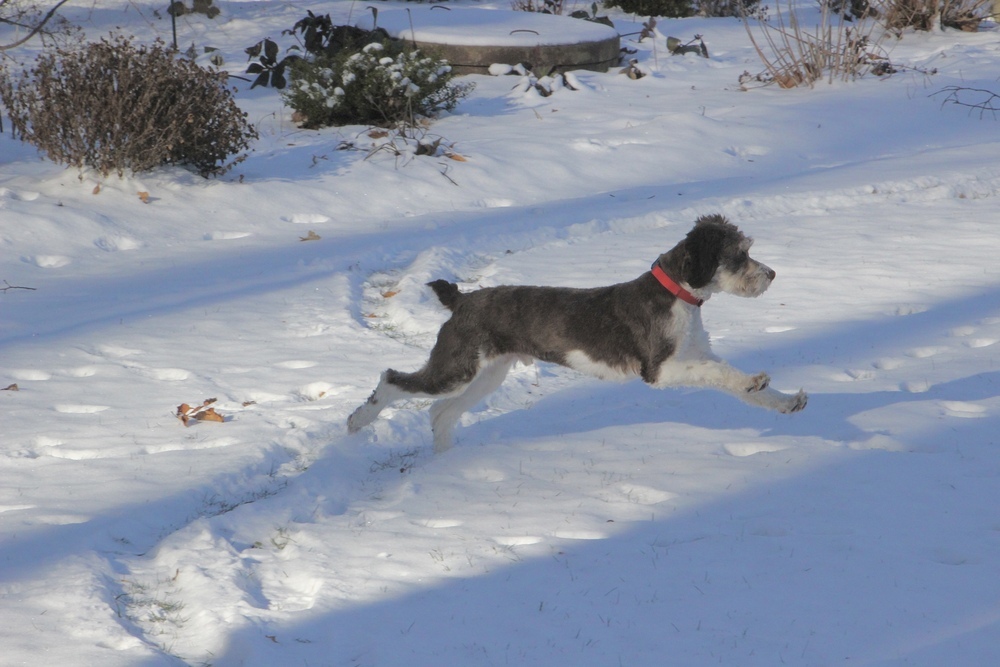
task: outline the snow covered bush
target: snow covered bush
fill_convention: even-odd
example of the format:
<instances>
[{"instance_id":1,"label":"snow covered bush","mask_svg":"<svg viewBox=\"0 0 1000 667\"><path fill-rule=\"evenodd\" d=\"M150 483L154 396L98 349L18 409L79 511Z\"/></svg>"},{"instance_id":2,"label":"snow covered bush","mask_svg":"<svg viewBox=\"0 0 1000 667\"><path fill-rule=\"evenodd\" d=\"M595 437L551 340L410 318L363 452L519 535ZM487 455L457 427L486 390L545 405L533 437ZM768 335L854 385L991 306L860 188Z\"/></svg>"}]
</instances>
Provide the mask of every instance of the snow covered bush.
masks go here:
<instances>
[{"instance_id":1,"label":"snow covered bush","mask_svg":"<svg viewBox=\"0 0 1000 667\"><path fill-rule=\"evenodd\" d=\"M287 104L297 112L303 126L313 128L335 125L358 124L391 125L401 121L410 122L419 117L432 117L444 110L450 110L473 89L470 83L454 83L450 66L445 62L425 55L398 42L388 40L370 43L357 51L344 50L333 56L322 55L293 62L291 69L292 83L283 93Z\"/></svg>"},{"instance_id":2,"label":"snow covered bush","mask_svg":"<svg viewBox=\"0 0 1000 667\"><path fill-rule=\"evenodd\" d=\"M258 135L234 100L224 74L203 68L191 61L182 58L159 41L150 46L135 46L128 37L116 36L74 49L56 49L43 52L33 65L16 76L7 69L0 70L0 98L8 112L14 134L44 152L51 160L80 168L91 167L103 174L145 171L166 164L188 165L203 175L223 173L245 158L245 154L229 159L247 148Z\"/></svg>"}]
</instances>

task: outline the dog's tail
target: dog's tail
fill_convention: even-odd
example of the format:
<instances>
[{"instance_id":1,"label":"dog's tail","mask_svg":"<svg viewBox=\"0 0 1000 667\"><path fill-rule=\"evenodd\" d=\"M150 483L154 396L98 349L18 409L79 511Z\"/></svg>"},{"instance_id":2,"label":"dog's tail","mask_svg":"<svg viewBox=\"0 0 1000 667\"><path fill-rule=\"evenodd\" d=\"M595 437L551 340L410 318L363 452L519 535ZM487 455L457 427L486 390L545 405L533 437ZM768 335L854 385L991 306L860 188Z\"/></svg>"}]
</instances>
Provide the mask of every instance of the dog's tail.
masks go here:
<instances>
[{"instance_id":1,"label":"dog's tail","mask_svg":"<svg viewBox=\"0 0 1000 667\"><path fill-rule=\"evenodd\" d=\"M442 304L450 310L454 311L461 296L457 284L446 281L447 280L440 279L427 283L435 293Z\"/></svg>"}]
</instances>

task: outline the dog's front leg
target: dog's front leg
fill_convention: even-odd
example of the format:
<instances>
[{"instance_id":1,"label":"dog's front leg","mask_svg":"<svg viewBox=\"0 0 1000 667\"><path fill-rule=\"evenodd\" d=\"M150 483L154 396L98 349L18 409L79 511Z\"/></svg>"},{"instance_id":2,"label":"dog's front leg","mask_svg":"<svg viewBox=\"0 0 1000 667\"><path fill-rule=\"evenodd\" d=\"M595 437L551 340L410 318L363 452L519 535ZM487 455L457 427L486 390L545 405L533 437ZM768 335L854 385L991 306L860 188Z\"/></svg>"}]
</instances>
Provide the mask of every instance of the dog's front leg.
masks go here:
<instances>
[{"instance_id":1,"label":"dog's front leg","mask_svg":"<svg viewBox=\"0 0 1000 667\"><path fill-rule=\"evenodd\" d=\"M660 367L657 379L652 384L657 387L682 386L712 388L719 389L731 394L749 404L786 413L799 411L805 407L808 396L801 391L794 395L783 394L769 387L770 379L767 373L762 372L755 375L749 375L733 367L721 359L705 359L681 361L670 360Z\"/></svg>"},{"instance_id":2,"label":"dog's front leg","mask_svg":"<svg viewBox=\"0 0 1000 667\"><path fill-rule=\"evenodd\" d=\"M765 373L749 375L731 366L724 361L712 358L703 359L669 360L659 367L656 379L651 384L659 388L675 386L703 387L720 389L736 395L754 393L765 390L770 382L770 377Z\"/></svg>"},{"instance_id":3,"label":"dog's front leg","mask_svg":"<svg viewBox=\"0 0 1000 667\"><path fill-rule=\"evenodd\" d=\"M749 404L777 411L786 414L800 411L806 407L808 400L808 396L803 389L794 394L786 394L769 387L761 391L748 393L737 396Z\"/></svg>"}]
</instances>

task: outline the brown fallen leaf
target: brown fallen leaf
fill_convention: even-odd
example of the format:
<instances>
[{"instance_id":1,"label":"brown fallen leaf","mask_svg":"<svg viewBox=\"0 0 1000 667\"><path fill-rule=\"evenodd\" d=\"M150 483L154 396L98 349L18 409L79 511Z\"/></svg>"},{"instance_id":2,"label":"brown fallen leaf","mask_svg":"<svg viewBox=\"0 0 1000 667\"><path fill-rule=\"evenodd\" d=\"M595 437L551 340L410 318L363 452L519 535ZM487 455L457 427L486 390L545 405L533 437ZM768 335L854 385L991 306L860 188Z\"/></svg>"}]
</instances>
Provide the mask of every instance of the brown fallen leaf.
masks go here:
<instances>
[{"instance_id":1,"label":"brown fallen leaf","mask_svg":"<svg viewBox=\"0 0 1000 667\"><path fill-rule=\"evenodd\" d=\"M92 193L94 195L98 195L101 191L101 186L102 185L98 184L93 188Z\"/></svg>"},{"instance_id":2,"label":"brown fallen leaf","mask_svg":"<svg viewBox=\"0 0 1000 667\"><path fill-rule=\"evenodd\" d=\"M391 290L381 293L382 298L387 298L387 299L392 297L398 294L399 290Z\"/></svg>"},{"instance_id":3,"label":"brown fallen leaf","mask_svg":"<svg viewBox=\"0 0 1000 667\"><path fill-rule=\"evenodd\" d=\"M143 191L138 191L138 196L141 201L146 204L150 203L150 197L149 192Z\"/></svg>"},{"instance_id":4,"label":"brown fallen leaf","mask_svg":"<svg viewBox=\"0 0 1000 667\"><path fill-rule=\"evenodd\" d=\"M14 383L2 389L4 391L19 391L19 390L18 384Z\"/></svg>"},{"instance_id":5,"label":"brown fallen leaf","mask_svg":"<svg viewBox=\"0 0 1000 667\"><path fill-rule=\"evenodd\" d=\"M178 406L176 416L183 422L185 426L189 426L191 421L200 421L225 422L224 416L216 412L214 408L209 406L216 402L216 398L207 399L200 405L193 407L186 403L184 403Z\"/></svg>"},{"instance_id":6,"label":"brown fallen leaf","mask_svg":"<svg viewBox=\"0 0 1000 667\"><path fill-rule=\"evenodd\" d=\"M319 240L322 238L314 231L311 229L305 237L300 237L299 241L312 241Z\"/></svg>"},{"instance_id":7,"label":"brown fallen leaf","mask_svg":"<svg viewBox=\"0 0 1000 667\"><path fill-rule=\"evenodd\" d=\"M209 421L221 423L225 421L224 417L220 414L216 412L214 408L207 408L209 409L199 412L194 415L194 419L201 421Z\"/></svg>"},{"instance_id":8,"label":"brown fallen leaf","mask_svg":"<svg viewBox=\"0 0 1000 667\"><path fill-rule=\"evenodd\" d=\"M446 152L445 156L453 160L461 162L466 162L467 160L466 158L459 154L451 152Z\"/></svg>"}]
</instances>

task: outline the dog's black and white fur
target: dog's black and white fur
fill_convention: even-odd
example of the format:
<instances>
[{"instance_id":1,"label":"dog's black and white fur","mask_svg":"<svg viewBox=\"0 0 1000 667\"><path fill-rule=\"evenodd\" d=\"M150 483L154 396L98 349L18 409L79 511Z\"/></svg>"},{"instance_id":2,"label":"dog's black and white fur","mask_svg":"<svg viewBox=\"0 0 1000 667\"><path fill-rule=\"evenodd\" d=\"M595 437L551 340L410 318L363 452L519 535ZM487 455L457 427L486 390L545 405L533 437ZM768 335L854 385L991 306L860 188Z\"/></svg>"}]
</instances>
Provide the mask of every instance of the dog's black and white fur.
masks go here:
<instances>
[{"instance_id":1,"label":"dog's black and white fur","mask_svg":"<svg viewBox=\"0 0 1000 667\"><path fill-rule=\"evenodd\" d=\"M438 280L428 284L453 315L441 328L427 364L415 373L385 370L375 391L347 420L352 433L373 422L384 408L399 399L421 397L437 399L430 408L435 452L449 449L453 429L461 415L499 387L516 360L528 364L533 359L559 364L605 379L626 379L637 376L654 387L686 386L718 388L748 403L787 414L804 409L807 399L806 393L784 394L770 388L768 374L745 375L712 353L698 305L683 301L648 272L633 281L590 289L529 286L498 286L461 294L456 284ZM718 291L750 298L760 296L774 280L775 271L748 256L751 240L719 214L700 217L685 238L655 261L662 271L698 299L705 300Z\"/></svg>"}]
</instances>

